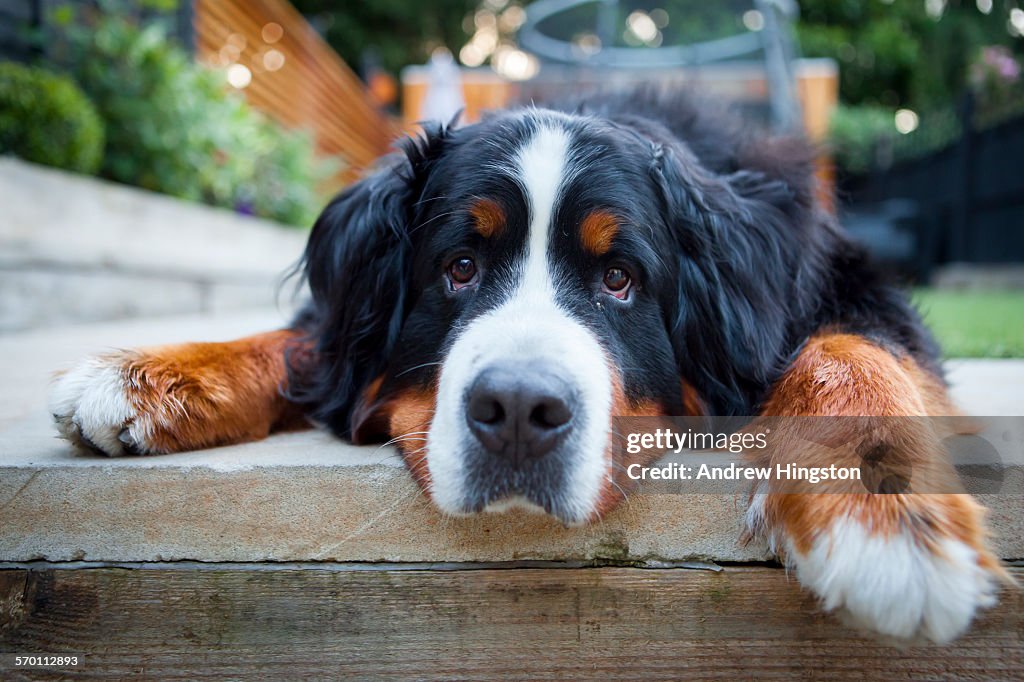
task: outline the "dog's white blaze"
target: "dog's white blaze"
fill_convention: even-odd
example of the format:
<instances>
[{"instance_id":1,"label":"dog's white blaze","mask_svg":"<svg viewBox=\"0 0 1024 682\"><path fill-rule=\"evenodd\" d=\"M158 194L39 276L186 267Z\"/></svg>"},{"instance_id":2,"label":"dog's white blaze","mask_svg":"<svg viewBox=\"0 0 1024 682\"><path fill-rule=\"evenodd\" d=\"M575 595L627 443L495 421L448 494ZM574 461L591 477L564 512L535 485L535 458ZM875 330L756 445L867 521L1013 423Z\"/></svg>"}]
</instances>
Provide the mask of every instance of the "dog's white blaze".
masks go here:
<instances>
[{"instance_id":1,"label":"dog's white blaze","mask_svg":"<svg viewBox=\"0 0 1024 682\"><path fill-rule=\"evenodd\" d=\"M560 504L572 521L583 522L592 514L608 471L606 456L611 406L611 375L602 349L593 334L566 313L555 300L557 283L549 255L549 237L560 191L571 175L570 133L553 122L541 125L517 156L513 173L529 202L530 222L525 252L507 302L470 323L451 347L441 372L436 413L428 435L427 465L431 475L433 500L441 509L450 513L462 513L466 494L464 452L471 438L464 417L464 395L470 383L486 365L506 358L557 365L571 378L580 400L572 440L565 445L577 454ZM517 505L517 497L504 504L492 505L493 510Z\"/></svg>"},{"instance_id":2,"label":"dog's white blaze","mask_svg":"<svg viewBox=\"0 0 1024 682\"><path fill-rule=\"evenodd\" d=\"M511 303L525 303L527 299L542 305L553 305L553 284L548 257L549 233L553 215L568 160L570 142L565 131L550 127L541 127L529 145L523 149L517 159L518 179L530 203L530 225L521 279L516 294Z\"/></svg>"}]
</instances>

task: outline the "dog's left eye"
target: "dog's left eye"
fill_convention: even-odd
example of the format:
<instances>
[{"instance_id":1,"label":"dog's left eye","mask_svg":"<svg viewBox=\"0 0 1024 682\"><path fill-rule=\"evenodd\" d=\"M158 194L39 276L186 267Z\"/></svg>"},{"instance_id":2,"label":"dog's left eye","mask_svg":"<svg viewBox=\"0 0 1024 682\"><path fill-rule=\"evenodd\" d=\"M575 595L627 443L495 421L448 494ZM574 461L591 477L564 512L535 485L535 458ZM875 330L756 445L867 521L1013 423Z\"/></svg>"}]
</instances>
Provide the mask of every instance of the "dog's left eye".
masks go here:
<instances>
[{"instance_id":1,"label":"dog's left eye","mask_svg":"<svg viewBox=\"0 0 1024 682\"><path fill-rule=\"evenodd\" d=\"M464 256L455 259L449 265L447 269L447 276L453 289L457 290L470 285L474 283L477 277L477 269L474 259Z\"/></svg>"},{"instance_id":2,"label":"dog's left eye","mask_svg":"<svg viewBox=\"0 0 1024 682\"><path fill-rule=\"evenodd\" d=\"M602 282L604 291L609 294L621 300L625 300L628 296L632 281L629 273L622 268L616 267L611 267L606 270Z\"/></svg>"}]
</instances>

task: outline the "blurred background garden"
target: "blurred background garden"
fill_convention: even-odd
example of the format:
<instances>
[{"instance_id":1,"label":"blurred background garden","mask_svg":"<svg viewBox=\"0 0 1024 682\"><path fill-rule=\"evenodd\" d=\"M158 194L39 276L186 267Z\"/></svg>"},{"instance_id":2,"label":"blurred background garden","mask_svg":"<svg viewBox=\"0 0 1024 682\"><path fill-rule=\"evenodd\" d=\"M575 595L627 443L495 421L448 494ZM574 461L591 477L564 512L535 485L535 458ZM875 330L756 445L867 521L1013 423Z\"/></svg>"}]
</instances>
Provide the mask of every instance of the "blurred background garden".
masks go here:
<instances>
[{"instance_id":1,"label":"blurred background garden","mask_svg":"<svg viewBox=\"0 0 1024 682\"><path fill-rule=\"evenodd\" d=\"M551 0L377 0L363 3L310 0L0 0L0 149L5 202L18 204L0 223L8 252L0 262L0 330L255 304L266 287L253 285L286 261L328 196L353 180L421 119L460 116L465 123L512 101L545 98L571 89L690 85L729 97L743 113L778 131L802 130L820 146L819 178L848 229L909 283L950 356L1024 356L1024 8L1018 0ZM206 229L206 213L122 209L150 204L110 182L221 209ZM98 178L101 184L68 184L31 164ZM143 265L154 252L167 275L157 283ZM201 239L204 257L177 246L184 239ZM74 306L89 297L114 299L115 304ZM36 229L43 216L68 228ZM247 236L248 223L267 228L258 239ZM36 300L46 300L53 312L40 315ZM168 303L152 310L154 295ZM120 201L121 215L106 212Z\"/></svg>"}]
</instances>

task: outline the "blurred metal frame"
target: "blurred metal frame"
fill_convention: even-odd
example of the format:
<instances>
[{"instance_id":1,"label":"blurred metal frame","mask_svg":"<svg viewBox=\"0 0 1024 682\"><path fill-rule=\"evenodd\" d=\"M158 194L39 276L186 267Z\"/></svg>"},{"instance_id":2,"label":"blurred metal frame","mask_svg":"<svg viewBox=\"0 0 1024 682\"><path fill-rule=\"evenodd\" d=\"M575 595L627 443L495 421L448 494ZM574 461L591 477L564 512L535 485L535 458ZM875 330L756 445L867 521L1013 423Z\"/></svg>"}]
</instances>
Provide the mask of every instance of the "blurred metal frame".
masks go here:
<instances>
[{"instance_id":1,"label":"blurred metal frame","mask_svg":"<svg viewBox=\"0 0 1024 682\"><path fill-rule=\"evenodd\" d=\"M763 60L749 59L764 65L767 83L772 126L779 131L798 130L802 119L792 66L795 52L789 22L798 11L793 0L753 0L751 7L762 14L764 21L763 29L702 42L664 47L639 48L614 46L614 37L618 27L621 0L539 0L528 6L525 21L518 34L520 47L548 61L582 67L643 70L702 67L763 53ZM578 6L599 4L596 22L596 33L604 48L587 55L571 43L544 35L539 24L548 19Z\"/></svg>"}]
</instances>

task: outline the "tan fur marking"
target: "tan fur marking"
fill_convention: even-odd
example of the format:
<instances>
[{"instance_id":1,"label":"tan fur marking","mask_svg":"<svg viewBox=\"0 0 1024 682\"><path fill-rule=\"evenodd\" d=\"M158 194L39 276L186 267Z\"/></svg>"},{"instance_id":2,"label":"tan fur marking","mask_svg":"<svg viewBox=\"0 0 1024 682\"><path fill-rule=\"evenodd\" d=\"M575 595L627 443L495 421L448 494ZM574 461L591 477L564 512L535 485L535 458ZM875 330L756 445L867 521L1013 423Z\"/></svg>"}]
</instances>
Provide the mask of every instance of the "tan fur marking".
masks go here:
<instances>
[{"instance_id":1,"label":"tan fur marking","mask_svg":"<svg viewBox=\"0 0 1024 682\"><path fill-rule=\"evenodd\" d=\"M583 248L593 255L602 256L610 250L614 239L619 229L618 219L612 213L602 210L595 210L584 219L580 227L580 238Z\"/></svg>"},{"instance_id":2,"label":"tan fur marking","mask_svg":"<svg viewBox=\"0 0 1024 682\"><path fill-rule=\"evenodd\" d=\"M685 379L681 379L682 402L684 411L684 416L705 416L706 410L703 400L695 388Z\"/></svg>"},{"instance_id":3,"label":"tan fur marking","mask_svg":"<svg viewBox=\"0 0 1024 682\"><path fill-rule=\"evenodd\" d=\"M600 493L590 520L596 521L612 510L625 499L626 492L635 487L637 482L628 477L627 470L630 464L637 463L643 465L651 463L652 456L645 452L634 455L630 454L622 447L614 447L616 440L624 438L623 434L612 432L609 436L605 457L609 467L608 478ZM632 401L626 396L618 369L608 360L612 378L612 400L611 417L656 417L667 416L664 408L659 404L651 400Z\"/></svg>"},{"instance_id":4,"label":"tan fur marking","mask_svg":"<svg viewBox=\"0 0 1024 682\"><path fill-rule=\"evenodd\" d=\"M296 342L298 334L287 329L253 336L225 343L194 343L145 349L131 353L124 367L127 397L139 418L148 424L147 442L154 452L173 452L255 440L266 437L274 428L295 428L306 423L298 409L282 396L280 389L286 385L285 349Z\"/></svg>"},{"instance_id":5,"label":"tan fur marking","mask_svg":"<svg viewBox=\"0 0 1024 682\"><path fill-rule=\"evenodd\" d=\"M403 457L407 467L424 492L429 496L431 487L430 475L426 459L426 432L429 428L436 408L436 396L434 392L421 390L405 390L388 400L386 408L389 414L389 431Z\"/></svg>"},{"instance_id":6,"label":"tan fur marking","mask_svg":"<svg viewBox=\"0 0 1024 682\"><path fill-rule=\"evenodd\" d=\"M489 238L500 235L504 230L506 222L506 216L503 208L495 200L480 198L474 201L470 208L470 212L473 218L476 231L485 238Z\"/></svg>"}]
</instances>

